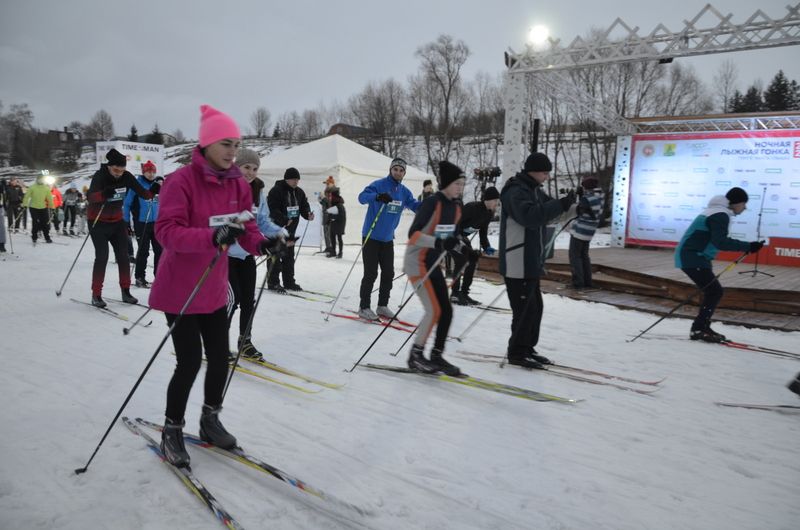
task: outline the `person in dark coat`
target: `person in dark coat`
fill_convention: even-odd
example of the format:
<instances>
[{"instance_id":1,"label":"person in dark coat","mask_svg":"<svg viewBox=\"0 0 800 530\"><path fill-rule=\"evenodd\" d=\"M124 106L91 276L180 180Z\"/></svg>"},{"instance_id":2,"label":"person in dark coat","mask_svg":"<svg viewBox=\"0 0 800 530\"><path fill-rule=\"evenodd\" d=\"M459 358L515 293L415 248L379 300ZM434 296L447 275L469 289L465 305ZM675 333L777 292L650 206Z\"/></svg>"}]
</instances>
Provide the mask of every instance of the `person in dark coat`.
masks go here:
<instances>
[{"instance_id":1,"label":"person in dark coat","mask_svg":"<svg viewBox=\"0 0 800 530\"><path fill-rule=\"evenodd\" d=\"M267 203L270 213L270 217L274 223L286 229L289 234L289 239L295 239L296 231L299 224L299 218L302 217L308 221L314 221L314 214L311 210L305 192L299 187L300 173L296 168L290 167L285 172L283 180L277 181L267 196ZM280 292L287 290L299 291L303 289L296 283L294 273L294 249L290 247L283 250L273 266L268 281L268 289ZM283 279L283 288L279 281L281 274Z\"/></svg>"},{"instance_id":2,"label":"person in dark coat","mask_svg":"<svg viewBox=\"0 0 800 530\"><path fill-rule=\"evenodd\" d=\"M504 277L509 301L512 312L512 333L509 340L507 353L509 363L527 368L542 369L545 364L551 364L550 360L536 352L543 310L543 302L540 285L548 243L546 232L547 225L568 210L575 201L575 193L571 191L564 197L557 199L552 198L543 191L542 185L549 177L553 165L544 153L533 153L526 160L523 171L517 174L506 182L501 192L500 263L500 272Z\"/></svg>"},{"instance_id":3,"label":"person in dark coat","mask_svg":"<svg viewBox=\"0 0 800 530\"><path fill-rule=\"evenodd\" d=\"M332 187L329 192L330 198L330 205L327 211L329 218L329 229L331 244L331 249L326 257L335 257L341 260L343 249L343 236L345 232L346 222L346 210L344 204L344 200L340 194L340 189L337 187ZM338 242L338 254L337 251L337 240Z\"/></svg>"},{"instance_id":4,"label":"person in dark coat","mask_svg":"<svg viewBox=\"0 0 800 530\"><path fill-rule=\"evenodd\" d=\"M723 290L712 269L712 261L720 250L747 252L757 253L763 246L763 242L756 241L748 242L729 238L728 231L731 216L738 215L744 211L749 197L743 188L733 187L724 196L720 195L711 198L707 208L697 216L684 234L675 251L675 265L687 275L704 294L698 314L691 327L690 339L710 342L724 342L726 338L710 328L710 322L717 305L722 298Z\"/></svg>"},{"instance_id":5,"label":"person in dark coat","mask_svg":"<svg viewBox=\"0 0 800 530\"><path fill-rule=\"evenodd\" d=\"M451 302L461 305L475 305L480 303L469 297L469 291L481 252L472 248L470 237L477 231L481 248L484 253L491 256L495 252L488 239L488 227L494 217L499 201L500 194L495 187L488 187L484 192L481 200L468 203L462 208L462 215L458 230L460 239L464 245L464 250L460 253L452 253L455 264L454 269L457 273L463 269L462 275L454 280L452 287Z\"/></svg>"},{"instance_id":6,"label":"person in dark coat","mask_svg":"<svg viewBox=\"0 0 800 530\"><path fill-rule=\"evenodd\" d=\"M108 244L112 245L119 271L119 282L122 293L122 301L135 305L139 301L129 293L131 284L129 258L127 249L128 239L127 226L123 219L123 202L129 190L133 189L139 197L150 200L160 192L160 183L154 183L148 190L144 189L132 174L126 170L127 160L125 155L113 148L106 154L107 164L102 164L92 177L88 193L87 219L89 224L89 230L95 250L95 258L92 275L92 304L103 309L107 304L101 297L108 256Z\"/></svg>"}]
</instances>

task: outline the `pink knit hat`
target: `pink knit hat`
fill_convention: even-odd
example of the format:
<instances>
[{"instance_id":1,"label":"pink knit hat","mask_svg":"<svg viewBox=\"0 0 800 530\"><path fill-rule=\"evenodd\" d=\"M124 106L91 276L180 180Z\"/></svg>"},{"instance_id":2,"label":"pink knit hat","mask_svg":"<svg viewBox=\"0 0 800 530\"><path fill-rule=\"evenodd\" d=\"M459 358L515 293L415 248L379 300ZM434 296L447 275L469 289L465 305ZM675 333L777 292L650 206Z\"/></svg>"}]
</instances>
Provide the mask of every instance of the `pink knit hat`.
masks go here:
<instances>
[{"instance_id":1,"label":"pink knit hat","mask_svg":"<svg viewBox=\"0 0 800 530\"><path fill-rule=\"evenodd\" d=\"M227 138L241 138L241 133L236 123L231 117L208 105L201 105L201 119L199 133L199 143L200 147L205 147L218 141Z\"/></svg>"}]
</instances>

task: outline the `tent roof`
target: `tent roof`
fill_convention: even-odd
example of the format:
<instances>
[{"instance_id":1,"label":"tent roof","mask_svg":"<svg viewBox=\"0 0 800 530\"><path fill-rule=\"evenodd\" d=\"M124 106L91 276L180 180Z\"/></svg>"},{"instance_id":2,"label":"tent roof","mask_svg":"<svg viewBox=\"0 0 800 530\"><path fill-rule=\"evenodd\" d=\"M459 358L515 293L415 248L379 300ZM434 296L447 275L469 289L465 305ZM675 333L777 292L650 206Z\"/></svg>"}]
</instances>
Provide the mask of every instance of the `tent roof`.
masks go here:
<instances>
[{"instance_id":1,"label":"tent roof","mask_svg":"<svg viewBox=\"0 0 800 530\"><path fill-rule=\"evenodd\" d=\"M287 167L295 167L303 174L326 175L341 167L352 173L378 178L386 176L392 159L337 134L326 137L279 152L262 159L259 173L282 175ZM421 182L427 178L435 181L435 177L408 165L405 179Z\"/></svg>"}]
</instances>

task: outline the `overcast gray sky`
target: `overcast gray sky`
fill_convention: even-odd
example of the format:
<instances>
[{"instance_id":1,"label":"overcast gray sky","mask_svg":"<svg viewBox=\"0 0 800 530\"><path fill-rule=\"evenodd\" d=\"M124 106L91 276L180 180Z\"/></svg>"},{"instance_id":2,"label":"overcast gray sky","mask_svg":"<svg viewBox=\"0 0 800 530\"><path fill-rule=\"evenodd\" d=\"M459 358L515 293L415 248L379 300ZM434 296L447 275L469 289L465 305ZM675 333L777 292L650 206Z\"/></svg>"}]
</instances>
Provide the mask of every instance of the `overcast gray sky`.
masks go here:
<instances>
[{"instance_id":1,"label":"overcast gray sky","mask_svg":"<svg viewBox=\"0 0 800 530\"><path fill-rule=\"evenodd\" d=\"M167 133L180 127L187 137L197 137L198 106L205 102L227 111L245 127L254 108L265 105L275 117L284 111L316 107L319 102L345 101L371 80L396 79L404 82L417 69L416 48L445 32L465 41L473 52L464 69L467 78L482 70L495 75L503 70L502 55L508 47L521 50L528 30L534 23L549 26L551 34L566 43L593 27L608 27L617 16L647 35L660 21L673 31L683 29L683 20L691 18L705 5L706 1L674 0L659 3L636 0L601 1L434 0L339 0L334 2L230 0L225 1L0 0L0 99L7 110L10 104L27 102L34 112L36 127L58 128L75 119L85 122L101 107L112 115L117 134L126 134L133 122L144 133L156 123ZM741 90L760 77L766 84L779 69L800 82L800 46L767 49L680 60L691 65L709 82L718 65L728 57L737 63ZM740 24L759 8L772 17L784 17L790 0L716 1L716 7Z\"/></svg>"}]
</instances>

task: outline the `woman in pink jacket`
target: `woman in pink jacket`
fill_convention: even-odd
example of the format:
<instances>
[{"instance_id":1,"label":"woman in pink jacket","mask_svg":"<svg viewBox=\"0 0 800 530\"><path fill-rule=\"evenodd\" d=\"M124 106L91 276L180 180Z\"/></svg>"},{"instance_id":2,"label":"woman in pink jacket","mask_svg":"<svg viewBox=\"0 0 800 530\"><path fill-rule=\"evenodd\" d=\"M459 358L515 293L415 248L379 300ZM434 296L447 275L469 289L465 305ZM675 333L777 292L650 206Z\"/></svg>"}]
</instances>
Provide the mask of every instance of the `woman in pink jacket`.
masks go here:
<instances>
[{"instance_id":1,"label":"woman in pink jacket","mask_svg":"<svg viewBox=\"0 0 800 530\"><path fill-rule=\"evenodd\" d=\"M207 105L202 105L198 147L193 151L191 164L167 176L160 197L159 215L155 228L156 236L163 246L163 253L149 299L150 306L165 313L168 324L172 325L197 284L217 253L221 254L196 296L181 317L171 334L178 362L167 391L166 419L160 447L168 460L179 467L190 465L183 441L184 413L192 385L200 368L204 346L208 364L205 380L205 398L200 421L200 435L205 441L224 448L233 448L237 441L219 422L224 387L227 378L229 352L226 309L228 272L227 247L236 241L248 252L255 255L268 254L283 242L264 238L253 219L241 222L240 212L250 212L252 208L251 190L234 162L240 143L240 130L232 118Z\"/></svg>"}]
</instances>

